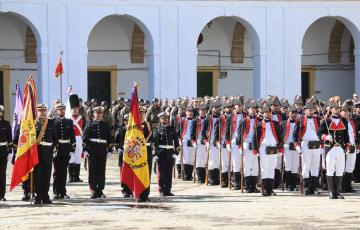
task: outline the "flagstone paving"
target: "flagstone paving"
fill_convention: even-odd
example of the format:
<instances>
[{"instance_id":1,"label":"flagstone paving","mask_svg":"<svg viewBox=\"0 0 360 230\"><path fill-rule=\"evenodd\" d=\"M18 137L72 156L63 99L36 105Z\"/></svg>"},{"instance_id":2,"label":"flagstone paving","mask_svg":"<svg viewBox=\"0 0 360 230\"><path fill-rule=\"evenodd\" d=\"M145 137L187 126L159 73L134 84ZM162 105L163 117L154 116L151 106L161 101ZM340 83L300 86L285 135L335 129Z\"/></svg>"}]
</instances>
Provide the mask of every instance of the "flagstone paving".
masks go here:
<instances>
[{"instance_id":1,"label":"flagstone paving","mask_svg":"<svg viewBox=\"0 0 360 230\"><path fill-rule=\"evenodd\" d=\"M243 194L239 191L231 191L217 187L209 187L188 182L174 180L173 191L177 196L170 198L160 198L157 191L156 174L152 176L151 202L143 204L136 203L129 199L123 198L120 191L119 176L119 170L116 156L112 156L108 161L107 174L107 183L104 192L108 197L100 200L89 200L89 191L87 183L68 184L68 193L72 198L68 200L56 201L51 205L45 206L35 206L21 201L22 191L20 186L13 191L6 194L7 202L0 202L0 229L115 229L251 229L360 229L360 193L346 195L345 200L328 200L326 192L317 196L305 197L295 193L277 191L278 196L268 197L263 197L259 194ZM82 168L81 177L87 181L87 172ZM10 180L10 174L12 166L8 164L8 183ZM355 188L360 190L360 185L356 184Z\"/></svg>"}]
</instances>

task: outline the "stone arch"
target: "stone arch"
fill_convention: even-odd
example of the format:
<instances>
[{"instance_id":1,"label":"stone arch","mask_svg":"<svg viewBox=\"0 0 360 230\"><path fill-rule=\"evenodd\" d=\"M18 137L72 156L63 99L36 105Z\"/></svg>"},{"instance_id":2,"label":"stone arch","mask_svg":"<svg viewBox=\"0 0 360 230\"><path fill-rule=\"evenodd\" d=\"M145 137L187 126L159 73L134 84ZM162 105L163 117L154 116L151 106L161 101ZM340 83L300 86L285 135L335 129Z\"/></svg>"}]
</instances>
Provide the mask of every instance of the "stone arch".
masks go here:
<instances>
[{"instance_id":1,"label":"stone arch","mask_svg":"<svg viewBox=\"0 0 360 230\"><path fill-rule=\"evenodd\" d=\"M232 63L243 63L244 61L244 56L245 54L244 49L245 37L246 27L242 24L239 22L237 22L234 29L233 34L232 42L231 59Z\"/></svg>"}]
</instances>

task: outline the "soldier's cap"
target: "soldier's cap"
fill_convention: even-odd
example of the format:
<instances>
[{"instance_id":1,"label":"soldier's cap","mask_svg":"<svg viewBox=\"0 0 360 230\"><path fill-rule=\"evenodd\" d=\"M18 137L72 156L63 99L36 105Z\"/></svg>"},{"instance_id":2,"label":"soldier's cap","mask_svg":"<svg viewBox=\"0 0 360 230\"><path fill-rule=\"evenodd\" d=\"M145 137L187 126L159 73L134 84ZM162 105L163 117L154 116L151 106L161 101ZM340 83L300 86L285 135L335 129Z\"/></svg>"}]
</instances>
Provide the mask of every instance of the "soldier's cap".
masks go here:
<instances>
[{"instance_id":1,"label":"soldier's cap","mask_svg":"<svg viewBox=\"0 0 360 230\"><path fill-rule=\"evenodd\" d=\"M345 104L341 107L341 111L349 111L350 109L350 107L346 104Z\"/></svg>"},{"instance_id":2,"label":"soldier's cap","mask_svg":"<svg viewBox=\"0 0 360 230\"><path fill-rule=\"evenodd\" d=\"M186 107L185 111L189 111L193 112L194 110L195 109L191 106L187 106L189 107Z\"/></svg>"},{"instance_id":3,"label":"soldier's cap","mask_svg":"<svg viewBox=\"0 0 360 230\"><path fill-rule=\"evenodd\" d=\"M233 105L238 105L242 106L243 104L243 103L240 99L236 99L232 101Z\"/></svg>"},{"instance_id":4,"label":"soldier's cap","mask_svg":"<svg viewBox=\"0 0 360 230\"><path fill-rule=\"evenodd\" d=\"M360 107L360 101L358 101L354 103L354 107Z\"/></svg>"},{"instance_id":5,"label":"soldier's cap","mask_svg":"<svg viewBox=\"0 0 360 230\"><path fill-rule=\"evenodd\" d=\"M302 108L307 109L315 109L314 103L310 102L309 102Z\"/></svg>"},{"instance_id":6,"label":"soldier's cap","mask_svg":"<svg viewBox=\"0 0 360 230\"><path fill-rule=\"evenodd\" d=\"M91 99L90 103L91 102L92 103L97 102L96 99Z\"/></svg>"},{"instance_id":7,"label":"soldier's cap","mask_svg":"<svg viewBox=\"0 0 360 230\"><path fill-rule=\"evenodd\" d=\"M168 114L164 112L162 112L157 115L159 119L160 118L168 118Z\"/></svg>"},{"instance_id":8,"label":"soldier's cap","mask_svg":"<svg viewBox=\"0 0 360 230\"><path fill-rule=\"evenodd\" d=\"M258 105L255 99L249 99L246 106L248 108L257 108L258 106Z\"/></svg>"},{"instance_id":9,"label":"soldier's cap","mask_svg":"<svg viewBox=\"0 0 360 230\"><path fill-rule=\"evenodd\" d=\"M279 98L276 96L271 96L267 101L268 105L270 106L274 105L272 106L280 106L281 104Z\"/></svg>"},{"instance_id":10,"label":"soldier's cap","mask_svg":"<svg viewBox=\"0 0 360 230\"><path fill-rule=\"evenodd\" d=\"M211 104L211 108L217 108L221 106L219 101L216 101Z\"/></svg>"},{"instance_id":11,"label":"soldier's cap","mask_svg":"<svg viewBox=\"0 0 360 230\"><path fill-rule=\"evenodd\" d=\"M130 99L126 99L125 102L125 103L130 105L131 101Z\"/></svg>"},{"instance_id":12,"label":"soldier's cap","mask_svg":"<svg viewBox=\"0 0 360 230\"><path fill-rule=\"evenodd\" d=\"M57 99L53 101L53 105L55 105L61 102L60 99Z\"/></svg>"},{"instance_id":13,"label":"soldier's cap","mask_svg":"<svg viewBox=\"0 0 360 230\"><path fill-rule=\"evenodd\" d=\"M262 107L262 113L266 112L270 112L271 110L269 105L267 104L269 103L264 103Z\"/></svg>"},{"instance_id":14,"label":"soldier's cap","mask_svg":"<svg viewBox=\"0 0 360 230\"><path fill-rule=\"evenodd\" d=\"M159 102L158 98L154 98L152 101L152 103L157 102Z\"/></svg>"},{"instance_id":15,"label":"soldier's cap","mask_svg":"<svg viewBox=\"0 0 360 230\"><path fill-rule=\"evenodd\" d=\"M129 114L125 114L123 118L123 120L128 120L129 118Z\"/></svg>"},{"instance_id":16,"label":"soldier's cap","mask_svg":"<svg viewBox=\"0 0 360 230\"><path fill-rule=\"evenodd\" d=\"M106 106L109 104L105 101L102 101L100 105L103 106L107 105Z\"/></svg>"},{"instance_id":17,"label":"soldier's cap","mask_svg":"<svg viewBox=\"0 0 360 230\"><path fill-rule=\"evenodd\" d=\"M118 101L123 102L124 102L125 98L124 100L124 97L120 97L119 96Z\"/></svg>"},{"instance_id":18,"label":"soldier's cap","mask_svg":"<svg viewBox=\"0 0 360 230\"><path fill-rule=\"evenodd\" d=\"M262 108L264 104L265 103L267 102L263 99L258 99L257 103L257 107L260 108Z\"/></svg>"},{"instance_id":19,"label":"soldier's cap","mask_svg":"<svg viewBox=\"0 0 360 230\"><path fill-rule=\"evenodd\" d=\"M353 93L353 96L358 96L358 94L357 93Z\"/></svg>"},{"instance_id":20,"label":"soldier's cap","mask_svg":"<svg viewBox=\"0 0 360 230\"><path fill-rule=\"evenodd\" d=\"M103 113L104 111L104 107L102 106L97 106L92 109L92 110L97 113Z\"/></svg>"},{"instance_id":21,"label":"soldier's cap","mask_svg":"<svg viewBox=\"0 0 360 230\"><path fill-rule=\"evenodd\" d=\"M233 104L232 102L227 102L223 104L222 107L223 109L228 108L232 108Z\"/></svg>"},{"instance_id":22,"label":"soldier's cap","mask_svg":"<svg viewBox=\"0 0 360 230\"><path fill-rule=\"evenodd\" d=\"M0 112L3 112L4 110L4 106L2 105L0 105Z\"/></svg>"},{"instance_id":23,"label":"soldier's cap","mask_svg":"<svg viewBox=\"0 0 360 230\"><path fill-rule=\"evenodd\" d=\"M345 104L349 106L353 106L354 104L354 100L350 99L346 99L343 104Z\"/></svg>"},{"instance_id":24,"label":"soldier's cap","mask_svg":"<svg viewBox=\"0 0 360 230\"><path fill-rule=\"evenodd\" d=\"M296 95L294 99L294 103L292 104L301 104L302 105L303 104L302 99L303 98L299 95Z\"/></svg>"},{"instance_id":25,"label":"soldier's cap","mask_svg":"<svg viewBox=\"0 0 360 230\"><path fill-rule=\"evenodd\" d=\"M205 111L209 108L205 105L207 104L203 104L199 106L199 110L204 110Z\"/></svg>"},{"instance_id":26,"label":"soldier's cap","mask_svg":"<svg viewBox=\"0 0 360 230\"><path fill-rule=\"evenodd\" d=\"M287 109L291 112L292 112L296 113L297 111L296 107L294 106L296 105L292 105Z\"/></svg>"},{"instance_id":27,"label":"soldier's cap","mask_svg":"<svg viewBox=\"0 0 360 230\"><path fill-rule=\"evenodd\" d=\"M282 99L281 102L281 107L285 108L289 108L290 106L290 105L287 99Z\"/></svg>"},{"instance_id":28,"label":"soldier's cap","mask_svg":"<svg viewBox=\"0 0 360 230\"><path fill-rule=\"evenodd\" d=\"M37 104L37 110L47 110L47 105L43 103L41 104Z\"/></svg>"},{"instance_id":29,"label":"soldier's cap","mask_svg":"<svg viewBox=\"0 0 360 230\"><path fill-rule=\"evenodd\" d=\"M62 103L58 103L55 105L55 109L57 110L62 109L66 109L66 105L65 105Z\"/></svg>"},{"instance_id":30,"label":"soldier's cap","mask_svg":"<svg viewBox=\"0 0 360 230\"><path fill-rule=\"evenodd\" d=\"M330 102L329 105L330 108L341 108L341 107L338 103L332 102Z\"/></svg>"}]
</instances>

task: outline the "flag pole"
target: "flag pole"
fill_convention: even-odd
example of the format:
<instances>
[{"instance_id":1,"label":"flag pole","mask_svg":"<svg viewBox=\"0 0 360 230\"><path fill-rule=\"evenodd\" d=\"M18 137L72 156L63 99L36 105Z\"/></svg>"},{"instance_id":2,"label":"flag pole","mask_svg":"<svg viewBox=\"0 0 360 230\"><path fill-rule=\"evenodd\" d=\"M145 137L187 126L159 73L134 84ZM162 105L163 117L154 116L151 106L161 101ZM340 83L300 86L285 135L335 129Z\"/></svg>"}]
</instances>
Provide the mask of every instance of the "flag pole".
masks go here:
<instances>
[{"instance_id":1,"label":"flag pole","mask_svg":"<svg viewBox=\"0 0 360 230\"><path fill-rule=\"evenodd\" d=\"M30 204L33 204L34 196L34 192L33 177L33 171L31 171L30 174Z\"/></svg>"},{"instance_id":2,"label":"flag pole","mask_svg":"<svg viewBox=\"0 0 360 230\"><path fill-rule=\"evenodd\" d=\"M62 97L62 74L60 74L60 101L63 102Z\"/></svg>"}]
</instances>

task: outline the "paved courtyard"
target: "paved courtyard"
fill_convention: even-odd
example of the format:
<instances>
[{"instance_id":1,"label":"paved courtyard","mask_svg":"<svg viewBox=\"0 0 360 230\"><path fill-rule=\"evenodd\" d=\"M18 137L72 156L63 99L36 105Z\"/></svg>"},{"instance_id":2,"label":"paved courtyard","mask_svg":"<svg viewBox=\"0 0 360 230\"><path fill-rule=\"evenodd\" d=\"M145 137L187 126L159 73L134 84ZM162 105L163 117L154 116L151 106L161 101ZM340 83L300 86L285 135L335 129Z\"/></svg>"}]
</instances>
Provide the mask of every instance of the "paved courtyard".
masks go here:
<instances>
[{"instance_id":1,"label":"paved courtyard","mask_svg":"<svg viewBox=\"0 0 360 230\"><path fill-rule=\"evenodd\" d=\"M0 204L0 229L126 229L275 229L360 229L360 193L346 195L345 200L328 200L326 192L318 196L305 197L295 193L277 191L278 196L264 198L259 194L243 194L239 191L231 191L217 187L211 187L175 180L173 184L173 192L177 195L172 198L160 198L157 191L156 176L152 177L151 202L144 204L138 204L128 199L123 198L120 191L119 176L119 169L117 165L117 156L113 156L108 160L107 175L107 183L104 192L108 198L100 200L90 200L88 187L87 183L69 184L67 188L71 199L63 201L56 201L50 206L33 206L28 203L21 201L22 192L21 187L17 187L14 191L6 194L7 201ZM87 172L83 168L81 177L87 181ZM355 185L355 189L360 190L360 185ZM8 184L10 180L10 170L8 169L9 176Z\"/></svg>"}]
</instances>

